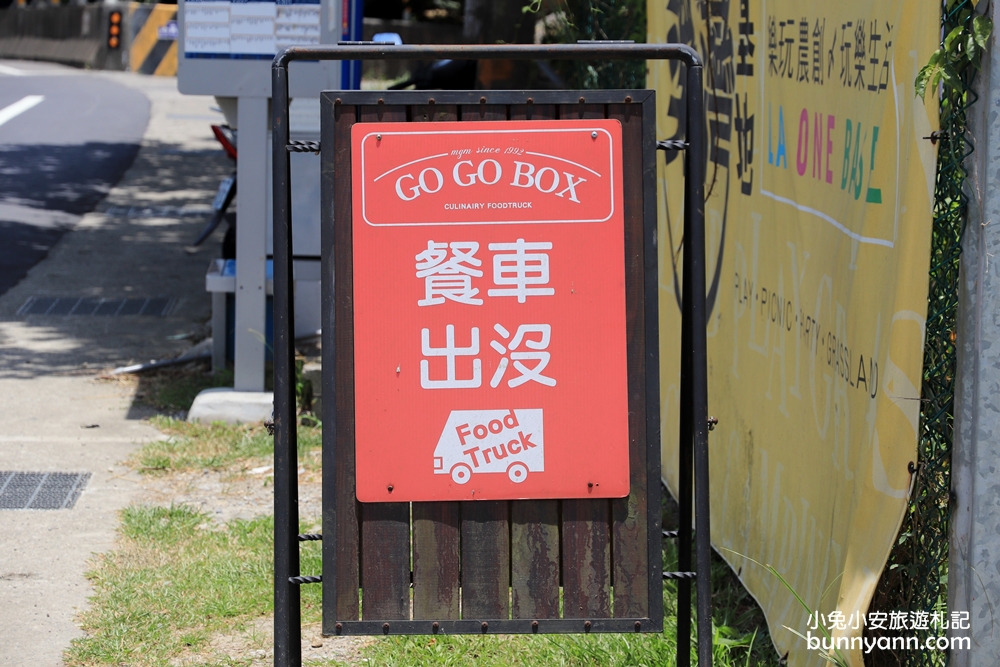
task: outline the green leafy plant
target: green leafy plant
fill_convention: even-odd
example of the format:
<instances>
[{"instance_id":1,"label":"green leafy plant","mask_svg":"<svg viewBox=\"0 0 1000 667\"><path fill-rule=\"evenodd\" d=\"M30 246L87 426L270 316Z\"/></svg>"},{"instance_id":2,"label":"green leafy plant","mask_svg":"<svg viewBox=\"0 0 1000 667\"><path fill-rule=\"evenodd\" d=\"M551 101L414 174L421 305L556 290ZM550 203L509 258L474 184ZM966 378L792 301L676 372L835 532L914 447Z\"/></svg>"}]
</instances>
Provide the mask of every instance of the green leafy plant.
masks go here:
<instances>
[{"instance_id":1,"label":"green leafy plant","mask_svg":"<svg viewBox=\"0 0 1000 667\"><path fill-rule=\"evenodd\" d=\"M799 604L811 617L814 612L799 594L775 567L769 564L764 564L750 557L730 549L719 547L724 550L759 566L778 579L782 586L788 590ZM823 659L837 667L849 667L849 663L837 647L828 629L824 625L820 624L819 628L830 644L834 646L832 653L824 649L820 649L820 654ZM836 582L840 579L840 575L834 578L821 595L820 600L824 598ZM782 627L804 640L808 639L799 632L787 626Z\"/></svg>"},{"instance_id":2,"label":"green leafy plant","mask_svg":"<svg viewBox=\"0 0 1000 667\"><path fill-rule=\"evenodd\" d=\"M956 24L946 36L941 45L931 56L927 64L921 68L915 80L916 94L923 99L928 86L935 88L940 84L954 92L964 92L965 83L961 74L965 69L971 67L978 71L981 66L981 58L993 29L992 20L987 16L977 14L975 10L978 0L971 2L964 0L947 0L944 7L947 15L957 11Z\"/></svg>"},{"instance_id":3,"label":"green leafy plant","mask_svg":"<svg viewBox=\"0 0 1000 667\"><path fill-rule=\"evenodd\" d=\"M531 0L521 11L526 15L537 15L541 39L545 43L575 43L579 40L629 40L639 43L646 41L646 0ZM646 65L644 61L605 60L592 62L582 61L555 61L552 65L569 89L640 88L645 87Z\"/></svg>"}]
</instances>

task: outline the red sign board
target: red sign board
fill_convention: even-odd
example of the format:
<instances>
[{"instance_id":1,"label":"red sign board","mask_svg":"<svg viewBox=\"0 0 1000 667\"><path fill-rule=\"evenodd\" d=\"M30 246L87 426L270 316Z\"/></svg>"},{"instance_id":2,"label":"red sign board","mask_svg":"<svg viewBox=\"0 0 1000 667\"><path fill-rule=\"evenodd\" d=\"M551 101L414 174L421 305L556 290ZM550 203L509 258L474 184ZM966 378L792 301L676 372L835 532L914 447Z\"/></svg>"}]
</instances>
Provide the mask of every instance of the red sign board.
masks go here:
<instances>
[{"instance_id":1,"label":"red sign board","mask_svg":"<svg viewBox=\"0 0 1000 667\"><path fill-rule=\"evenodd\" d=\"M621 127L615 120L568 120L441 123L358 123L352 129L356 476L357 497L361 502L552 498L623 497L629 494L628 431Z\"/></svg>"}]
</instances>

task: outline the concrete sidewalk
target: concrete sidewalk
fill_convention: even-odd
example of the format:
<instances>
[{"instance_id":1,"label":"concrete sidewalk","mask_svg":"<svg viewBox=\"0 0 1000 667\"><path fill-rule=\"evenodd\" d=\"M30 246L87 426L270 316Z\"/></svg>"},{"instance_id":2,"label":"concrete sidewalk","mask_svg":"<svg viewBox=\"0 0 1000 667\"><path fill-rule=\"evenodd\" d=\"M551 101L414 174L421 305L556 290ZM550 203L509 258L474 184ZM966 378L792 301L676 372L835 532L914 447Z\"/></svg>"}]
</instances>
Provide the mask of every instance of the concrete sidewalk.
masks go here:
<instances>
[{"instance_id":1,"label":"concrete sidewalk","mask_svg":"<svg viewBox=\"0 0 1000 667\"><path fill-rule=\"evenodd\" d=\"M133 392L120 384L98 381L100 371L127 363L174 357L192 344L176 337L182 334L204 335L211 302L203 287L208 260L218 255L221 229L194 254L184 251L207 221L207 212L219 181L233 169L212 137L209 124L223 121L211 98L182 96L176 90L176 79L75 70L77 76L103 77L139 90L151 100L151 118L140 150L130 170L94 213L88 214L20 284L0 297L0 401L5 425L0 431L0 471L56 471L93 473L72 510L0 510L0 666L50 667L62 664L62 653L79 631L74 615L85 606L90 589L84 575L94 554L113 548L118 512L138 491L137 477L118 464L137 446L160 435L141 420L151 413L133 405ZM135 316L104 317L16 315L29 297L174 298L175 305L167 317Z\"/></svg>"}]
</instances>

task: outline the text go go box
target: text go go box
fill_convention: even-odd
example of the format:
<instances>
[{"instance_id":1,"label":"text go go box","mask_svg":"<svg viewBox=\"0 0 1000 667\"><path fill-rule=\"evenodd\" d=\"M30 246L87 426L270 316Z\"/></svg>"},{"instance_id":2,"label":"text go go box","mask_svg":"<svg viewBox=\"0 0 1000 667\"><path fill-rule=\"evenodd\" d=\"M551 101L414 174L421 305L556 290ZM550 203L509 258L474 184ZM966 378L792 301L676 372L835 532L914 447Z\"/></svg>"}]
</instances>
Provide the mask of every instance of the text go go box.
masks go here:
<instances>
[{"instance_id":1,"label":"text go go box","mask_svg":"<svg viewBox=\"0 0 1000 667\"><path fill-rule=\"evenodd\" d=\"M406 123L358 123L352 127L356 476L357 497L361 502L623 497L629 494L628 421L621 126L617 120Z\"/></svg>"}]
</instances>

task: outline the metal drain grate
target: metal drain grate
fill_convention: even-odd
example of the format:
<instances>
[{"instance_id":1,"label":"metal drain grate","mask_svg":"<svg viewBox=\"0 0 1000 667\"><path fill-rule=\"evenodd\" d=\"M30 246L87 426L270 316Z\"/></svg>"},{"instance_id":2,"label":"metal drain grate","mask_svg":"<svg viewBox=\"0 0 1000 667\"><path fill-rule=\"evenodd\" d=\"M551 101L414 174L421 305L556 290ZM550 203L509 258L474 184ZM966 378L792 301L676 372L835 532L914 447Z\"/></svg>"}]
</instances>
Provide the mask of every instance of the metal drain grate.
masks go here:
<instances>
[{"instance_id":1,"label":"metal drain grate","mask_svg":"<svg viewBox=\"0 0 1000 667\"><path fill-rule=\"evenodd\" d=\"M176 299L163 297L147 298L125 298L111 299L92 297L44 297L32 296L27 299L17 312L18 315L81 316L115 316L134 315L167 316L175 304Z\"/></svg>"},{"instance_id":2,"label":"metal drain grate","mask_svg":"<svg viewBox=\"0 0 1000 667\"><path fill-rule=\"evenodd\" d=\"M91 473L33 472L0 471L0 510L33 509L69 509L73 507L77 499L89 480Z\"/></svg>"}]
</instances>

